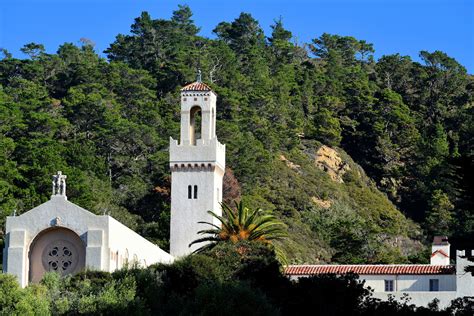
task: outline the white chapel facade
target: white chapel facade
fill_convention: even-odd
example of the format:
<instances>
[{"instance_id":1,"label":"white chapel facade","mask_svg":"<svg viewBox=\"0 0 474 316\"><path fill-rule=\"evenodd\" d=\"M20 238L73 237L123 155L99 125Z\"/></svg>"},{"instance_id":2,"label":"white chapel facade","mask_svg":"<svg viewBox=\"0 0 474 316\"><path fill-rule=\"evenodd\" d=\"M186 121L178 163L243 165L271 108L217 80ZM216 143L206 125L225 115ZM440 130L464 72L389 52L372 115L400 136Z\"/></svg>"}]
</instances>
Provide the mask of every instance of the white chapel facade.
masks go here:
<instances>
[{"instance_id":1,"label":"white chapel facade","mask_svg":"<svg viewBox=\"0 0 474 316\"><path fill-rule=\"evenodd\" d=\"M50 200L21 215L7 217L5 247L3 251L3 271L16 276L21 286L25 287L28 283L40 281L46 271L55 271L62 275L73 274L88 269L112 272L125 266L136 264L144 267L157 262L170 263L175 259L169 254L108 215L96 215L69 201L66 194L66 176L59 171L53 178L52 193Z\"/></svg>"}]
</instances>

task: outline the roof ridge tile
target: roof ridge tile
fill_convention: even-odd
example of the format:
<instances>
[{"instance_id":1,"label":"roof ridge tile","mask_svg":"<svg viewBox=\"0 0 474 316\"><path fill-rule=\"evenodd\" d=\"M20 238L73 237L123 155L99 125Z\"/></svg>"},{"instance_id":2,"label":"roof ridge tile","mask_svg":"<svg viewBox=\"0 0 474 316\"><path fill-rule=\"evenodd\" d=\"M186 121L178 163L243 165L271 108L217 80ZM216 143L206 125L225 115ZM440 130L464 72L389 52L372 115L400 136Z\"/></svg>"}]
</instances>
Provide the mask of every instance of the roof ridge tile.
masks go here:
<instances>
[{"instance_id":1,"label":"roof ridge tile","mask_svg":"<svg viewBox=\"0 0 474 316\"><path fill-rule=\"evenodd\" d=\"M343 274L351 272L359 274L383 274L387 275L400 274L452 274L456 271L454 265L442 265L420 264L394 264L390 265L378 264L367 264L365 265L293 265L285 267L285 274L290 275L307 275L328 274L332 273L337 274Z\"/></svg>"},{"instance_id":2,"label":"roof ridge tile","mask_svg":"<svg viewBox=\"0 0 474 316\"><path fill-rule=\"evenodd\" d=\"M206 84L202 82L198 81L188 84L182 88L181 87L181 91L212 91L212 89Z\"/></svg>"}]
</instances>

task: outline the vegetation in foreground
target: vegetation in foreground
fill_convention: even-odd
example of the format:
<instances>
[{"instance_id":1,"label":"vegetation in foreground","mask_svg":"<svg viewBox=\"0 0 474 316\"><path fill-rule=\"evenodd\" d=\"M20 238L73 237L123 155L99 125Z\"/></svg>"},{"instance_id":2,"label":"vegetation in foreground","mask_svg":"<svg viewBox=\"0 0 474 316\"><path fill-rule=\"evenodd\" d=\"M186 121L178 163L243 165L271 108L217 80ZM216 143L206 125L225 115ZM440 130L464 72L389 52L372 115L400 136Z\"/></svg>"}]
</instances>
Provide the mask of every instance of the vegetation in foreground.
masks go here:
<instances>
[{"instance_id":1,"label":"vegetation in foreground","mask_svg":"<svg viewBox=\"0 0 474 316\"><path fill-rule=\"evenodd\" d=\"M365 288L355 275L336 276L326 275L303 279L298 282L291 281L281 273L281 268L272 251L262 243L243 241L233 243L228 241L220 243L211 249L200 253L191 255L170 265L156 265L143 269L135 267L125 268L111 274L102 272L88 271L72 277L61 278L56 274L47 274L40 284L31 285L24 289L20 289L15 279L11 275L0 274L0 315L75 315L79 314L98 315L301 315L309 313L313 315L454 315L458 316L471 315L474 311L474 300L467 298L455 300L447 310L440 311L434 302L429 308L417 308L408 302L400 303L393 301L384 302L371 298L371 291Z\"/></svg>"}]
</instances>

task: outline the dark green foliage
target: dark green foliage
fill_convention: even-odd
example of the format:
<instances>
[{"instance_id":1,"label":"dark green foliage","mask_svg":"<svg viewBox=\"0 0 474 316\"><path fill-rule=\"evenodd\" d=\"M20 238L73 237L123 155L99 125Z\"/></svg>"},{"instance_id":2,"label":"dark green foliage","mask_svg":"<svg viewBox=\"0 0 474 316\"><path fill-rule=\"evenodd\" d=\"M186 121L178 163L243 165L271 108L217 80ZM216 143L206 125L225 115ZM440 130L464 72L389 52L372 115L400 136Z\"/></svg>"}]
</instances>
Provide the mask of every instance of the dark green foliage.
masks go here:
<instances>
[{"instance_id":1,"label":"dark green foliage","mask_svg":"<svg viewBox=\"0 0 474 316\"><path fill-rule=\"evenodd\" d=\"M137 285L137 297L135 301L147 310L159 315L194 314L203 309L202 314L207 315L221 306L221 314L230 315L232 311L244 311L255 310L256 314L269 315L275 312L270 300L264 293L264 289L273 283L287 281L280 273L280 266L273 253L262 245L243 242L237 244L225 243L219 244L210 251L186 257L169 266L165 265L157 265L144 270L140 269L122 270L114 273L114 279L134 278ZM241 307L243 298L248 303ZM229 294L234 292L234 296ZM222 302L227 302L228 306Z\"/></svg>"},{"instance_id":2,"label":"dark green foliage","mask_svg":"<svg viewBox=\"0 0 474 316\"><path fill-rule=\"evenodd\" d=\"M314 277L301 279L299 282L295 283L287 298L284 314L305 314L305 312L310 310L317 315L353 315L357 313L354 309L354 306L361 306L370 293L370 290L364 288L362 283L357 280L358 276L349 274L338 278L334 275L325 275Z\"/></svg>"},{"instance_id":3,"label":"dark green foliage","mask_svg":"<svg viewBox=\"0 0 474 316\"><path fill-rule=\"evenodd\" d=\"M58 169L69 175L68 195L70 200L98 214L110 214L165 249L169 238L169 188L168 149L169 137L179 138L179 88L194 79L199 67L204 78L218 94L217 132L220 141L227 145L227 161L240 185L245 202L250 206L271 210L289 226L289 239L282 245L291 262L337 261L342 262L405 262L413 259L423 243L428 243L433 234L450 234L461 242L470 239L474 229L473 198L474 81L465 68L443 52L420 52L422 64L398 54L383 57L375 62L373 44L348 36L323 34L308 44L299 45L281 19L276 19L266 37L260 24L249 13L242 13L233 21L220 23L215 27L216 40L202 37L193 21L191 9L183 4L173 12L171 19L154 19L145 11L135 20L128 35L119 34L106 51L108 60L100 57L86 39L80 48L68 42L60 46L56 54L48 54L40 43L28 43L21 49L29 58L17 59L3 49L0 64L0 226L3 231L5 218L15 211L20 214L49 199L49 177ZM314 165L315 152L324 144L335 147L344 164L352 167L342 177L343 182L334 181ZM402 254L395 240L406 240L408 256Z\"/></svg>"},{"instance_id":4,"label":"dark green foliage","mask_svg":"<svg viewBox=\"0 0 474 316\"><path fill-rule=\"evenodd\" d=\"M40 284L47 289L46 296L43 300L48 303L51 313L57 315L71 314L108 315L126 315L132 312L140 313L143 307L137 303L136 290L136 280L130 277L125 277L121 279L114 279L111 274L103 272L84 272L79 275L72 277L61 278L60 276L54 273L46 274Z\"/></svg>"},{"instance_id":5,"label":"dark green foliage","mask_svg":"<svg viewBox=\"0 0 474 316\"><path fill-rule=\"evenodd\" d=\"M217 284L201 285L196 288L195 297L191 303L188 303L185 309L181 313L189 315L269 315L279 315L278 310L261 291L255 289L244 283L239 283L235 284L232 283L228 284Z\"/></svg>"},{"instance_id":6,"label":"dark green foliage","mask_svg":"<svg viewBox=\"0 0 474 316\"><path fill-rule=\"evenodd\" d=\"M342 131L339 120L327 109L323 108L314 115L314 128L315 126L314 134L314 138L326 144L333 146L338 146L342 138L341 134L341 130Z\"/></svg>"},{"instance_id":7,"label":"dark green foliage","mask_svg":"<svg viewBox=\"0 0 474 316\"><path fill-rule=\"evenodd\" d=\"M466 297L462 298L459 298L455 299L447 309L448 313L452 315L461 316L465 316L472 315L474 312L474 299L471 297Z\"/></svg>"}]
</instances>

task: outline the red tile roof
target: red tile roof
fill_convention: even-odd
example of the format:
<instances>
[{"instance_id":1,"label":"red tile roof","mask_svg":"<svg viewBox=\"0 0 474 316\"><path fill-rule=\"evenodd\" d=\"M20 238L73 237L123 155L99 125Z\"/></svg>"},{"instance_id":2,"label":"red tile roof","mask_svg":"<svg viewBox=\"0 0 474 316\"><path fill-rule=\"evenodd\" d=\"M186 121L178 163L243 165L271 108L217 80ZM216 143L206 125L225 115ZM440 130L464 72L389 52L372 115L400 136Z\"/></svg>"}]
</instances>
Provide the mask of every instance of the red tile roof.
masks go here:
<instances>
[{"instance_id":1,"label":"red tile roof","mask_svg":"<svg viewBox=\"0 0 474 316\"><path fill-rule=\"evenodd\" d=\"M183 87L181 90L182 91L211 91L211 88L207 85L201 82L197 81Z\"/></svg>"},{"instance_id":2,"label":"red tile roof","mask_svg":"<svg viewBox=\"0 0 474 316\"><path fill-rule=\"evenodd\" d=\"M290 265L285 268L285 274L294 276L303 275L332 274L343 274L351 272L361 275L400 275L404 274L409 275L432 274L455 274L455 267L452 265L440 265L418 264L413 264L411 265Z\"/></svg>"}]
</instances>

